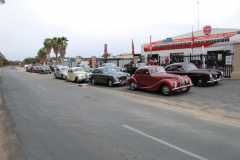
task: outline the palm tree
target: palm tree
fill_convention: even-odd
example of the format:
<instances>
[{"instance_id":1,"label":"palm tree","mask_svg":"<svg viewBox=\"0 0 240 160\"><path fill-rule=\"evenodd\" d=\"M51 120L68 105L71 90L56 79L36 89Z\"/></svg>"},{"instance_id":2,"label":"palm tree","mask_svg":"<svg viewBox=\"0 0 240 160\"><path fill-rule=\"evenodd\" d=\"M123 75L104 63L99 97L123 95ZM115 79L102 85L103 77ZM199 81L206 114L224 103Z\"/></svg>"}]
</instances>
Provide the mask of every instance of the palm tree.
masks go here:
<instances>
[{"instance_id":1,"label":"palm tree","mask_svg":"<svg viewBox=\"0 0 240 160\"><path fill-rule=\"evenodd\" d=\"M64 62L64 57L66 54L66 49L68 44L67 41L70 41L65 37L61 37L60 40L61 40L60 47L60 54L62 61L62 65Z\"/></svg>"},{"instance_id":2,"label":"palm tree","mask_svg":"<svg viewBox=\"0 0 240 160\"><path fill-rule=\"evenodd\" d=\"M39 50L37 54L38 54L38 57L40 61L40 63L42 63L46 60L47 56L47 51L44 47L40 49Z\"/></svg>"},{"instance_id":3,"label":"palm tree","mask_svg":"<svg viewBox=\"0 0 240 160\"><path fill-rule=\"evenodd\" d=\"M55 37L51 40L53 40L53 47L52 45L55 54L56 56L56 64L58 61L57 57L58 58L57 56L60 51L61 39L56 37Z\"/></svg>"},{"instance_id":4,"label":"palm tree","mask_svg":"<svg viewBox=\"0 0 240 160\"><path fill-rule=\"evenodd\" d=\"M48 38L46 39L45 39L43 43L45 48L46 48L48 57L48 63L50 63L50 56L51 50L53 46L53 40L49 38Z\"/></svg>"}]
</instances>

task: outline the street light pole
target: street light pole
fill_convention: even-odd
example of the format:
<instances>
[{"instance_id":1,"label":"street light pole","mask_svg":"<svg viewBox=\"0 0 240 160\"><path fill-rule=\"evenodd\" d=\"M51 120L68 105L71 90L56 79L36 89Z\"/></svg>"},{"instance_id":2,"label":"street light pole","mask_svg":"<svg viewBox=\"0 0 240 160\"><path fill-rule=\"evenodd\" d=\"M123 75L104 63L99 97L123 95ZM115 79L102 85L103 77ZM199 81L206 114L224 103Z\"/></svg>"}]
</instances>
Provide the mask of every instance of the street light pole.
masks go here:
<instances>
[{"instance_id":1,"label":"street light pole","mask_svg":"<svg viewBox=\"0 0 240 160\"><path fill-rule=\"evenodd\" d=\"M199 0L198 0L197 4L198 2L198 31L199 29Z\"/></svg>"}]
</instances>

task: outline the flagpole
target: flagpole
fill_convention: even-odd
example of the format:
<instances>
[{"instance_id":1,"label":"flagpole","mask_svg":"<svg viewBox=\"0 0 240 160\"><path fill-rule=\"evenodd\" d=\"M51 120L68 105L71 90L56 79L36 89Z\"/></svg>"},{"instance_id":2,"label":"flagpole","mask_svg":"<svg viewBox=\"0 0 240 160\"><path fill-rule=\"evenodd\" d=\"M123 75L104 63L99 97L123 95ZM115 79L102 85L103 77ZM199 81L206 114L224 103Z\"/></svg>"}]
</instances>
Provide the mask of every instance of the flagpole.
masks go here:
<instances>
[{"instance_id":1,"label":"flagpole","mask_svg":"<svg viewBox=\"0 0 240 160\"><path fill-rule=\"evenodd\" d=\"M198 0L197 4L198 2L198 31L199 29L199 0Z\"/></svg>"}]
</instances>

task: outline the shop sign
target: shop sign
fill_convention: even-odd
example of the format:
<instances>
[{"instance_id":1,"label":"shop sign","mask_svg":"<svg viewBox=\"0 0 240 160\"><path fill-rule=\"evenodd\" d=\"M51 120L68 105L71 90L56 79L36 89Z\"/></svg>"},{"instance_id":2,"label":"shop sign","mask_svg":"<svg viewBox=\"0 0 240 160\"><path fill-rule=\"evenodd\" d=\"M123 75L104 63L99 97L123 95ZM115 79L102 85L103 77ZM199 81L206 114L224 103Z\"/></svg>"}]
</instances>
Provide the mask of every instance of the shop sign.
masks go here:
<instances>
[{"instance_id":1,"label":"shop sign","mask_svg":"<svg viewBox=\"0 0 240 160\"><path fill-rule=\"evenodd\" d=\"M225 59L225 65L232 65L232 56L226 56Z\"/></svg>"},{"instance_id":2,"label":"shop sign","mask_svg":"<svg viewBox=\"0 0 240 160\"><path fill-rule=\"evenodd\" d=\"M167 38L162 41L164 42L162 43L173 42L172 38Z\"/></svg>"},{"instance_id":3,"label":"shop sign","mask_svg":"<svg viewBox=\"0 0 240 160\"><path fill-rule=\"evenodd\" d=\"M206 35L210 35L211 31L211 26L207 25L209 26L205 26L203 29L204 34Z\"/></svg>"}]
</instances>

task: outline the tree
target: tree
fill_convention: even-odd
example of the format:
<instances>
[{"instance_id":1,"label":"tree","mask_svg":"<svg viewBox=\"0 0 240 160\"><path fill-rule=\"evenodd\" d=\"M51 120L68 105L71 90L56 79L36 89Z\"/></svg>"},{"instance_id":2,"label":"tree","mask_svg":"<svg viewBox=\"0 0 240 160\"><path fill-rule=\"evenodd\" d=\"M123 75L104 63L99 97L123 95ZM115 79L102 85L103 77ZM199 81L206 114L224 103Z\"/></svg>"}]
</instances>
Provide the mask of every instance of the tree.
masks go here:
<instances>
[{"instance_id":1,"label":"tree","mask_svg":"<svg viewBox=\"0 0 240 160\"><path fill-rule=\"evenodd\" d=\"M40 61L40 63L44 63L42 62L46 61L47 56L47 52L45 48L44 47L40 49L39 50L37 54L38 54L38 57Z\"/></svg>"},{"instance_id":2,"label":"tree","mask_svg":"<svg viewBox=\"0 0 240 160\"><path fill-rule=\"evenodd\" d=\"M50 63L50 56L51 50L53 46L53 40L49 38L46 38L43 43L45 48L46 48L47 53L48 57L48 63Z\"/></svg>"},{"instance_id":3,"label":"tree","mask_svg":"<svg viewBox=\"0 0 240 160\"><path fill-rule=\"evenodd\" d=\"M61 37L60 40L61 41L60 46L60 54L62 61L63 64L64 62L64 57L66 54L66 49L68 45L67 41L70 41L65 37Z\"/></svg>"},{"instance_id":4,"label":"tree","mask_svg":"<svg viewBox=\"0 0 240 160\"><path fill-rule=\"evenodd\" d=\"M26 58L23 60L24 65L25 64L32 64L30 63L34 64L38 62L36 58L36 57L39 57L37 56L34 58L30 58L32 57Z\"/></svg>"},{"instance_id":5,"label":"tree","mask_svg":"<svg viewBox=\"0 0 240 160\"><path fill-rule=\"evenodd\" d=\"M4 4L5 2L5 0L0 0L0 4Z\"/></svg>"},{"instance_id":6,"label":"tree","mask_svg":"<svg viewBox=\"0 0 240 160\"><path fill-rule=\"evenodd\" d=\"M110 57L113 55L111 53L107 53L107 57L105 58ZM103 57L105 57L104 53L102 56Z\"/></svg>"},{"instance_id":7,"label":"tree","mask_svg":"<svg viewBox=\"0 0 240 160\"><path fill-rule=\"evenodd\" d=\"M1 52L0 53L0 59L2 63L2 66L5 66L9 64L9 62Z\"/></svg>"},{"instance_id":8,"label":"tree","mask_svg":"<svg viewBox=\"0 0 240 160\"><path fill-rule=\"evenodd\" d=\"M53 49L56 56L56 64L58 61L58 57L57 56L60 51L61 39L60 38L54 37L53 40Z\"/></svg>"}]
</instances>

